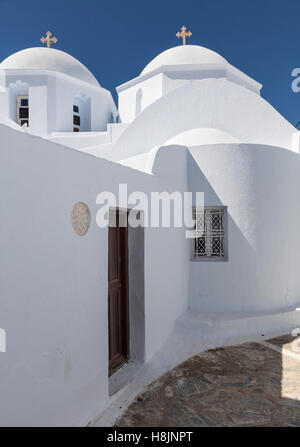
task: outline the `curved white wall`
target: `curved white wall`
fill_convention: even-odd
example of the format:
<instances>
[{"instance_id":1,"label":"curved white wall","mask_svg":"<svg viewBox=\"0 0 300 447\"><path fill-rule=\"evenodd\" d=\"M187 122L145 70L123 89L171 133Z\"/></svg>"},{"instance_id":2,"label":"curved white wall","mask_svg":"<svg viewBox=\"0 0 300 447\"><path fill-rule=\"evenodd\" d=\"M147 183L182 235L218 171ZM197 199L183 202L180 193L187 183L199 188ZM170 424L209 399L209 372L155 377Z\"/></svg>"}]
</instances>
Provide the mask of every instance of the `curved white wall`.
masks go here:
<instances>
[{"instance_id":1,"label":"curved white wall","mask_svg":"<svg viewBox=\"0 0 300 447\"><path fill-rule=\"evenodd\" d=\"M190 129L199 128L216 128L231 135L239 141L243 143L274 145L293 150L293 135L297 130L277 112L270 104L257 94L241 86L224 79L205 79L201 80L193 80L187 85L180 87L159 99L148 107L128 126L114 146L101 150L99 146L99 155L112 160L122 160L148 151L156 146L163 145L173 137Z\"/></svg>"},{"instance_id":2,"label":"curved white wall","mask_svg":"<svg viewBox=\"0 0 300 447\"><path fill-rule=\"evenodd\" d=\"M167 142L164 144L171 145L180 145L190 147L211 144L217 144L240 143L237 139L225 132L215 128L198 128L194 129L190 129L173 137Z\"/></svg>"},{"instance_id":3,"label":"curved white wall","mask_svg":"<svg viewBox=\"0 0 300 447\"><path fill-rule=\"evenodd\" d=\"M228 242L229 258L227 262L212 262L202 261L190 263L190 307L199 309L215 311L259 311L282 308L300 302L300 276L298 271L300 262L300 242L299 233L300 211L299 201L300 195L300 158L297 154L274 147L255 145L232 145L214 145L191 148L188 168L190 187L193 191L205 191L205 205L224 205L228 207Z\"/></svg>"}]
</instances>

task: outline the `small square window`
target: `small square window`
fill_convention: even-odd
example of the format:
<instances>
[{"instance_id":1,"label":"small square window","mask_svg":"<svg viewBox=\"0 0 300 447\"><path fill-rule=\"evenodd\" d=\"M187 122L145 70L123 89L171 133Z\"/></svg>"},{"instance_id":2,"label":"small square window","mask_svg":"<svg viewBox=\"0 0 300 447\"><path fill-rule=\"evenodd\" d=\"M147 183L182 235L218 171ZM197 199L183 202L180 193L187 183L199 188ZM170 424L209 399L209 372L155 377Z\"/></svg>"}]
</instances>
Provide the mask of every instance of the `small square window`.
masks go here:
<instances>
[{"instance_id":1,"label":"small square window","mask_svg":"<svg viewBox=\"0 0 300 447\"><path fill-rule=\"evenodd\" d=\"M79 113L79 106L75 105L73 105L73 112L75 113Z\"/></svg>"},{"instance_id":2,"label":"small square window","mask_svg":"<svg viewBox=\"0 0 300 447\"><path fill-rule=\"evenodd\" d=\"M76 127L74 127L73 130L75 132L80 132L80 129Z\"/></svg>"},{"instance_id":3,"label":"small square window","mask_svg":"<svg viewBox=\"0 0 300 447\"><path fill-rule=\"evenodd\" d=\"M227 260L226 233L225 231L226 227L226 207L206 207L202 208L193 208L193 218L195 221L195 237L193 243L193 258L198 260L200 259L205 260L212 259Z\"/></svg>"},{"instance_id":4,"label":"small square window","mask_svg":"<svg viewBox=\"0 0 300 447\"><path fill-rule=\"evenodd\" d=\"M80 116L74 115L73 116L73 124L79 126L80 126Z\"/></svg>"},{"instance_id":5,"label":"small square window","mask_svg":"<svg viewBox=\"0 0 300 447\"><path fill-rule=\"evenodd\" d=\"M28 107L29 105L28 99L21 99L21 107Z\"/></svg>"},{"instance_id":6,"label":"small square window","mask_svg":"<svg viewBox=\"0 0 300 447\"><path fill-rule=\"evenodd\" d=\"M29 118L29 109L27 108L19 108L19 118L21 119L25 118Z\"/></svg>"},{"instance_id":7,"label":"small square window","mask_svg":"<svg viewBox=\"0 0 300 447\"><path fill-rule=\"evenodd\" d=\"M27 128L29 125L29 121L27 120L21 120L20 123L21 127L22 126L25 124L27 124Z\"/></svg>"}]
</instances>

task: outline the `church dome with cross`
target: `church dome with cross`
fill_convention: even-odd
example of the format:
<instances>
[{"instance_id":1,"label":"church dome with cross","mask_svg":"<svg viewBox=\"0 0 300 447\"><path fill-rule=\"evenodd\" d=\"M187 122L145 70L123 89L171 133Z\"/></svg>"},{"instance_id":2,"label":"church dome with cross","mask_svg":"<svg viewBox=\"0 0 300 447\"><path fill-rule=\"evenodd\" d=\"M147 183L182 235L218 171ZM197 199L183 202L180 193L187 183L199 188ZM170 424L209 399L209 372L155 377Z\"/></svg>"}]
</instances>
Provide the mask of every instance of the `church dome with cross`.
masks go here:
<instances>
[{"instance_id":1,"label":"church dome with cross","mask_svg":"<svg viewBox=\"0 0 300 447\"><path fill-rule=\"evenodd\" d=\"M25 70L49 70L68 75L79 80L99 87L99 83L89 70L80 62L71 55L56 49L44 47L36 47L23 50L13 54L3 61L0 65L0 69Z\"/></svg>"},{"instance_id":2,"label":"church dome with cross","mask_svg":"<svg viewBox=\"0 0 300 447\"><path fill-rule=\"evenodd\" d=\"M215 52L211 50L201 46L193 45L181 45L169 49L163 52L153 59L144 69L141 74L142 75L149 73L152 71L164 66L173 66L196 65L224 65L228 63L222 56Z\"/></svg>"},{"instance_id":3,"label":"church dome with cross","mask_svg":"<svg viewBox=\"0 0 300 447\"><path fill-rule=\"evenodd\" d=\"M117 110L110 92L101 86L93 75L84 65L71 55L50 46L59 41L49 30L40 40L47 47L35 47L22 50L11 55L0 63L0 115L11 120L13 126L16 122L24 130L36 135L49 136L62 144L66 144L66 132L77 148L89 139L93 143L92 132L106 132L108 124L116 122Z\"/></svg>"},{"instance_id":4,"label":"church dome with cross","mask_svg":"<svg viewBox=\"0 0 300 447\"><path fill-rule=\"evenodd\" d=\"M182 88L192 81L194 86L201 87L200 82L207 79L210 88L214 91L218 90L221 80L225 80L231 83L239 85L259 95L262 85L237 68L232 65L222 56L214 51L199 45L186 45L186 38L191 37L192 33L183 26L176 36L182 40L182 45L170 48L156 56L144 69L137 77L117 87L119 102L119 114L121 121L129 123L133 121L146 109L151 105L159 101Z\"/></svg>"}]
</instances>

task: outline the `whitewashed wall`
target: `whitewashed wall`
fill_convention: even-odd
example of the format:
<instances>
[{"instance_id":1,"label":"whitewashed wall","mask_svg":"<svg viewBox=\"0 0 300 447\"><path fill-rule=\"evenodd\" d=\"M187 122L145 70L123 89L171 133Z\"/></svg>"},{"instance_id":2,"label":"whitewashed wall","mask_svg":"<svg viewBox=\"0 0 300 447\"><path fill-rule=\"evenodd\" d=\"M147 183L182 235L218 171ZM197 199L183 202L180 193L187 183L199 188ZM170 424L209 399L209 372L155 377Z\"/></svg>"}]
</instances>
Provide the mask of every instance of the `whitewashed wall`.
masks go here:
<instances>
[{"instance_id":1,"label":"whitewashed wall","mask_svg":"<svg viewBox=\"0 0 300 447\"><path fill-rule=\"evenodd\" d=\"M230 144L209 144L187 148L176 146L169 146L158 148L145 155L139 155L123 161L126 165L151 172L171 185L177 181L179 185L184 185L184 170L178 171L178 166L187 166L188 191L197 192L204 192L204 206L226 206L228 213L228 261L189 261L189 308L215 312L253 312L276 311L292 306L299 307L300 299L300 280L297 267L300 261L300 240L297 236L300 209L297 205L300 192L300 155L278 147L249 144L230 143ZM197 139L200 134L193 133ZM211 131L211 139L215 137ZM185 150L188 154L185 160Z\"/></svg>"},{"instance_id":2,"label":"whitewashed wall","mask_svg":"<svg viewBox=\"0 0 300 447\"><path fill-rule=\"evenodd\" d=\"M296 129L286 120L266 101L256 93L237 84L224 79L205 79L201 80L191 80L189 84L178 88L165 95L146 108L125 130L113 147L105 148L98 147L98 155L113 160L121 160L147 152L153 148L164 144L172 138L190 129L205 128L215 128L227 133L242 143L261 144L281 147L299 152L299 145L293 145L293 139Z\"/></svg>"},{"instance_id":3,"label":"whitewashed wall","mask_svg":"<svg viewBox=\"0 0 300 447\"><path fill-rule=\"evenodd\" d=\"M163 73L158 74L145 80L141 83L138 83L130 87L119 92L119 110L120 118L123 123L131 123L137 116L136 110L137 100L137 92L140 91L141 93L140 103L141 107L141 111L147 107L162 96L163 90Z\"/></svg>"},{"instance_id":4,"label":"whitewashed wall","mask_svg":"<svg viewBox=\"0 0 300 447\"><path fill-rule=\"evenodd\" d=\"M60 146L45 140L22 133L1 125L0 174L0 187L2 191L0 202L1 227L0 236L0 326L7 332L7 353L0 355L0 425L78 425L107 404L108 400L107 253L107 231L96 226L96 195L101 191L116 191L119 183L129 183L129 190L159 191L167 189L161 181L152 176ZM188 252L182 229L166 230L145 230L145 280L146 338L145 355L147 360L157 351L170 334L175 321L187 306L188 292ZM71 209L77 201L83 201L89 206L92 218L91 226L85 237L78 237L73 231L70 220Z\"/></svg>"},{"instance_id":5,"label":"whitewashed wall","mask_svg":"<svg viewBox=\"0 0 300 447\"><path fill-rule=\"evenodd\" d=\"M300 240L298 236L298 229L300 217L300 209L298 205L300 193L300 158L298 154L274 147L257 145L219 144L190 148L189 170L190 189L204 191L206 206L228 206L228 262L211 262L203 261L190 263L190 307L199 309L213 311L252 311L257 312L283 308L298 304L300 300L300 279L297 266L300 262Z\"/></svg>"},{"instance_id":6,"label":"whitewashed wall","mask_svg":"<svg viewBox=\"0 0 300 447\"><path fill-rule=\"evenodd\" d=\"M82 94L86 96L90 102L91 117L89 130L97 132L106 131L107 123L111 123L111 114L115 122L117 111L110 92L101 87L94 86L88 83L60 73L40 70L38 74L31 70L1 70L0 83L0 114L13 120L16 120L16 115L15 98L12 94L11 84L14 85L20 81L26 85L30 103L30 132L37 135L45 135L52 132L73 132L73 104L76 104L76 97ZM82 120L85 121L83 114L81 114Z\"/></svg>"}]
</instances>

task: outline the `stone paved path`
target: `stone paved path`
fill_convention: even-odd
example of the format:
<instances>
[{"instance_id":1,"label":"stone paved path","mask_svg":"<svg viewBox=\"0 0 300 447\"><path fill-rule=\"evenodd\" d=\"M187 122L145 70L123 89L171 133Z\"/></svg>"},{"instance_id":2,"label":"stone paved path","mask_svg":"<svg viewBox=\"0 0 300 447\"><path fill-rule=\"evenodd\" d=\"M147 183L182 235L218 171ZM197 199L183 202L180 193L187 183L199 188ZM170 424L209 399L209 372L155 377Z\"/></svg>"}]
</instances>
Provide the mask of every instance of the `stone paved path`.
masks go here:
<instances>
[{"instance_id":1,"label":"stone paved path","mask_svg":"<svg viewBox=\"0 0 300 447\"><path fill-rule=\"evenodd\" d=\"M188 360L154 382L141 394L135 400L117 422L115 426L171 426L197 427L206 426L300 426L300 362L292 352L291 343L294 339L288 335L267 341L271 344L266 346L258 343L250 343L207 351ZM288 355L289 351L293 357Z\"/></svg>"}]
</instances>

